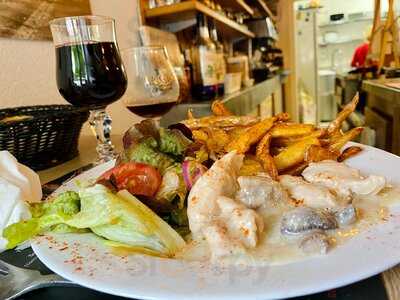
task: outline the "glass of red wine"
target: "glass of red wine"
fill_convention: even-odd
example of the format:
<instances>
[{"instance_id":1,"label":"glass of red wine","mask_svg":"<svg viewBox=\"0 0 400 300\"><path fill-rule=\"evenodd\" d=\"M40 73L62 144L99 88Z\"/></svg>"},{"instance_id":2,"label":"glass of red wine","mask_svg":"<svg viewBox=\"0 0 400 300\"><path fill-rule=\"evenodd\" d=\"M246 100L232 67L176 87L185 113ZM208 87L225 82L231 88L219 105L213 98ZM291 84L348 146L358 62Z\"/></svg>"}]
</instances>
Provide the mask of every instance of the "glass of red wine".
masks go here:
<instances>
[{"instance_id":1,"label":"glass of red wine","mask_svg":"<svg viewBox=\"0 0 400 300\"><path fill-rule=\"evenodd\" d=\"M111 128L111 119L105 110L106 106L118 100L125 92L127 85L126 74L121 59L116 39L114 19L108 17L96 16L77 16L56 19L51 21L50 25L56 52L56 77L58 90L65 100L75 106L90 110L89 123L97 139L97 145L96 149L98 154L97 164L113 159L116 155L110 138Z\"/></svg>"},{"instance_id":2,"label":"glass of red wine","mask_svg":"<svg viewBox=\"0 0 400 300\"><path fill-rule=\"evenodd\" d=\"M136 115L147 118L152 118L157 121L175 105L179 96L179 83L167 54L165 47L159 46L148 46L144 47L136 47L127 49L122 51L122 55L126 71L129 77L129 84L126 92L124 96L123 101L127 108Z\"/></svg>"}]
</instances>

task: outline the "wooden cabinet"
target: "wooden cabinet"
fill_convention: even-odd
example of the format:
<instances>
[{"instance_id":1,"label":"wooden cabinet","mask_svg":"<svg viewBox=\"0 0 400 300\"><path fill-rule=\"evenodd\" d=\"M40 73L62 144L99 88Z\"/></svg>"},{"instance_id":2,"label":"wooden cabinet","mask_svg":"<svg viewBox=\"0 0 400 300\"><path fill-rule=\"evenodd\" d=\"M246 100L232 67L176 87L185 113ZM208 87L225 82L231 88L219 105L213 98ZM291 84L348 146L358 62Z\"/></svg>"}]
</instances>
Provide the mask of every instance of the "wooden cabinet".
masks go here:
<instances>
[{"instance_id":1,"label":"wooden cabinet","mask_svg":"<svg viewBox=\"0 0 400 300\"><path fill-rule=\"evenodd\" d=\"M398 89L385 85L385 81L377 80L365 80L362 85L363 89L367 94L366 121L366 126L371 127L377 131L376 136L377 147L386 150L400 156L400 89Z\"/></svg>"},{"instance_id":2,"label":"wooden cabinet","mask_svg":"<svg viewBox=\"0 0 400 300\"><path fill-rule=\"evenodd\" d=\"M388 151L392 150L392 122L391 118L385 117L376 112L372 109L366 106L365 111L365 119L366 125L375 131L375 147Z\"/></svg>"}]
</instances>

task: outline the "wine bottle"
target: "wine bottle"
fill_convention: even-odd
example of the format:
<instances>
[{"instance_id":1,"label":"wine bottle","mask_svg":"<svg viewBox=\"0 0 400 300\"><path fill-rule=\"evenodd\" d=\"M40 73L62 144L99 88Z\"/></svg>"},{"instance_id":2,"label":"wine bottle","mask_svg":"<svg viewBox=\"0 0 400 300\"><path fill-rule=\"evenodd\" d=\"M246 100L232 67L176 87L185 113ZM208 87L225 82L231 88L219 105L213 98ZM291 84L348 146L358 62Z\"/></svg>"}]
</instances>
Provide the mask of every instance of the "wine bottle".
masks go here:
<instances>
[{"instance_id":1,"label":"wine bottle","mask_svg":"<svg viewBox=\"0 0 400 300\"><path fill-rule=\"evenodd\" d=\"M216 61L215 65L217 81L217 92L218 96L223 96L224 94L224 79L226 72L226 62L224 56L224 49L223 45L218 39L217 28L216 30L215 20L212 20L209 25L211 34L211 39L216 46Z\"/></svg>"},{"instance_id":2,"label":"wine bottle","mask_svg":"<svg viewBox=\"0 0 400 300\"><path fill-rule=\"evenodd\" d=\"M193 67L191 55L191 50L189 49L185 49L183 53L184 53L184 69L190 90L192 90L193 80Z\"/></svg>"},{"instance_id":3,"label":"wine bottle","mask_svg":"<svg viewBox=\"0 0 400 300\"><path fill-rule=\"evenodd\" d=\"M215 98L217 93L217 78L215 70L216 58L216 46L210 38L207 23L204 15L199 13L197 16L197 38L191 50L193 70L193 97L197 100L211 100Z\"/></svg>"}]
</instances>

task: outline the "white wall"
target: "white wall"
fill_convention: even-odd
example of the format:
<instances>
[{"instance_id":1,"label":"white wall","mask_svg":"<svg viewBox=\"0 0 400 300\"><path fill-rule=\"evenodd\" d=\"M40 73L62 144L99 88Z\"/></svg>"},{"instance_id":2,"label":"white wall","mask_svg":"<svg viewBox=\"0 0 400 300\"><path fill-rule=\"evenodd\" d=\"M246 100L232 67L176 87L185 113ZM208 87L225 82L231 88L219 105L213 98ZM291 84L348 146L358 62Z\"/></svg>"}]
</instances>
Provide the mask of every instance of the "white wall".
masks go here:
<instances>
[{"instance_id":1,"label":"white wall","mask_svg":"<svg viewBox=\"0 0 400 300\"><path fill-rule=\"evenodd\" d=\"M351 13L369 10L373 12L374 0L320 0L320 4L323 8L321 9L331 12L333 14L345 12L346 13ZM306 6L310 1L308 0L301 0L296 2L297 8L299 5ZM382 9L386 12L388 5L387 0L381 1ZM399 0L395 0L395 2L397 1Z\"/></svg>"},{"instance_id":2,"label":"white wall","mask_svg":"<svg viewBox=\"0 0 400 300\"><path fill-rule=\"evenodd\" d=\"M20 106L22 105L53 104L66 103L64 99L59 95L55 81L54 49L51 41L32 41L0 38L0 108ZM92 14L112 16L116 21L118 42L121 49L127 48L138 44L137 28L138 24L137 2L134 0L91 0ZM139 119L124 108L121 101L111 104L108 110L113 118L113 133L121 133L131 124ZM89 129L86 126L85 131Z\"/></svg>"},{"instance_id":3,"label":"white wall","mask_svg":"<svg viewBox=\"0 0 400 300\"><path fill-rule=\"evenodd\" d=\"M321 4L323 7L322 12L328 12L329 14L344 13L348 14L349 13L365 12L366 11L373 12L374 8L374 0L321 0ZM381 7L382 11L386 12L388 8L388 0L381 0Z\"/></svg>"}]
</instances>

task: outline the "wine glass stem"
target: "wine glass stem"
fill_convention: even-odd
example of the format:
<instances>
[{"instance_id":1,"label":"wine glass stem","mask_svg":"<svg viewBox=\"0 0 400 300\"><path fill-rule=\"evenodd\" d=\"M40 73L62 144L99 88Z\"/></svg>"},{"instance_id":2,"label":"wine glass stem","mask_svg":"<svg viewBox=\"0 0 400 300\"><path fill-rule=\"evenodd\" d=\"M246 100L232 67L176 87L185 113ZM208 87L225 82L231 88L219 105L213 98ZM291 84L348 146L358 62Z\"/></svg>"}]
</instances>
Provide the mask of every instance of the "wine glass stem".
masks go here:
<instances>
[{"instance_id":1,"label":"wine glass stem","mask_svg":"<svg viewBox=\"0 0 400 300\"><path fill-rule=\"evenodd\" d=\"M98 164L114 159L117 155L112 144L111 139L111 127L112 121L110 117L104 108L101 109L92 110L90 111L89 122L92 130L96 137L97 141L97 146L96 148L98 156L96 164Z\"/></svg>"},{"instance_id":2,"label":"wine glass stem","mask_svg":"<svg viewBox=\"0 0 400 300\"><path fill-rule=\"evenodd\" d=\"M162 116L156 116L158 117L154 117L152 118L155 123L158 127L160 127L160 123Z\"/></svg>"}]
</instances>

